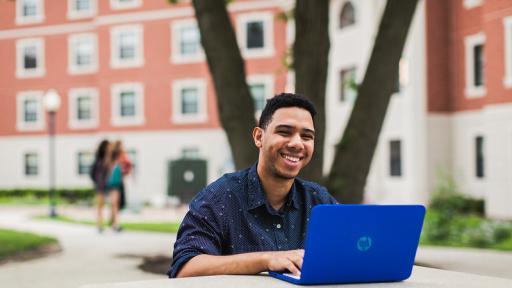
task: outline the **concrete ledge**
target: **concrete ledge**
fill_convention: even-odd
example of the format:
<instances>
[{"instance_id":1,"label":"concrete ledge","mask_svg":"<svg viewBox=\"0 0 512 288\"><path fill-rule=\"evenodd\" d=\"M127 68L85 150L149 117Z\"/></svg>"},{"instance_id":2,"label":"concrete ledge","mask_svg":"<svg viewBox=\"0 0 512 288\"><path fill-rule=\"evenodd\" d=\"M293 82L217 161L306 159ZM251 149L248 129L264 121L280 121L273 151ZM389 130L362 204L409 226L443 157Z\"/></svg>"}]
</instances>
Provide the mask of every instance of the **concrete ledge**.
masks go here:
<instances>
[{"instance_id":1,"label":"concrete ledge","mask_svg":"<svg viewBox=\"0 0 512 288\"><path fill-rule=\"evenodd\" d=\"M495 288L504 287L512 287L512 280L500 278L483 276L472 274L449 271L415 266L411 277L407 280L402 282L384 283L335 285L307 286L303 287L341 287L345 288L356 287L384 287L388 288L397 287L421 288L432 287L447 287L445 288L460 287L470 288L477 287L491 287ZM268 288L301 287L279 280L275 279L267 275L245 276L232 276L225 275L221 276L196 277L176 279L168 279L119 283L85 285L80 288L167 288L171 287L178 288L194 288L198 287L221 288L255 287Z\"/></svg>"}]
</instances>

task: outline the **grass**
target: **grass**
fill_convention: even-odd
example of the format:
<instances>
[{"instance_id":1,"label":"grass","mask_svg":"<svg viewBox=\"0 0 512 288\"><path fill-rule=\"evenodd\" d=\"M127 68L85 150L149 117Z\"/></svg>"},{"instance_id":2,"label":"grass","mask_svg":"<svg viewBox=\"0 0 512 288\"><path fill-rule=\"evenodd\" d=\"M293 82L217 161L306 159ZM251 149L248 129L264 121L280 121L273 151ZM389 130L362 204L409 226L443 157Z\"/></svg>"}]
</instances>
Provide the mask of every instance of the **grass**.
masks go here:
<instances>
[{"instance_id":1,"label":"grass","mask_svg":"<svg viewBox=\"0 0 512 288\"><path fill-rule=\"evenodd\" d=\"M38 248L46 245L58 243L56 239L51 237L43 236L25 232L20 232L12 230L4 229L0 229L0 259L27 251L34 250Z\"/></svg>"},{"instance_id":2,"label":"grass","mask_svg":"<svg viewBox=\"0 0 512 288\"><path fill-rule=\"evenodd\" d=\"M168 222L160 222L156 223L121 223L122 228L127 231L135 231L156 232L173 233L177 233L180 223ZM90 225L96 225L95 221L85 220L79 220L73 219L69 217L63 216L58 216L55 218L51 218L48 216L37 216L36 219L45 220L51 220L58 221L75 224Z\"/></svg>"}]
</instances>

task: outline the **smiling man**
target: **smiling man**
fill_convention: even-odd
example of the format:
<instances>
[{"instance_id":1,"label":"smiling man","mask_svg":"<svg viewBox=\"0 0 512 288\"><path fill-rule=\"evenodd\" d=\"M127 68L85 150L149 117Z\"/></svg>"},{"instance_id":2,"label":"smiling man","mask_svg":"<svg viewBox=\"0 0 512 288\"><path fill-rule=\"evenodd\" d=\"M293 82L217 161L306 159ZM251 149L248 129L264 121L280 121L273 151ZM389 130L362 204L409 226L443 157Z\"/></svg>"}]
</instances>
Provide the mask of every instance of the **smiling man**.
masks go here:
<instances>
[{"instance_id":1,"label":"smiling man","mask_svg":"<svg viewBox=\"0 0 512 288\"><path fill-rule=\"evenodd\" d=\"M202 190L193 200L179 230L174 248L172 265L168 273L169 277L179 277L230 274L255 274L265 271L280 271L286 270L299 275L302 264L305 234L312 207L318 204L332 204L337 202L322 186L315 183L296 178L302 168L308 164L314 151L315 132L313 119L316 113L314 106L307 98L299 95L283 93L270 99L262 112L258 126L253 131L254 142L259 151L258 162L251 167L237 172L225 175Z\"/></svg>"}]
</instances>

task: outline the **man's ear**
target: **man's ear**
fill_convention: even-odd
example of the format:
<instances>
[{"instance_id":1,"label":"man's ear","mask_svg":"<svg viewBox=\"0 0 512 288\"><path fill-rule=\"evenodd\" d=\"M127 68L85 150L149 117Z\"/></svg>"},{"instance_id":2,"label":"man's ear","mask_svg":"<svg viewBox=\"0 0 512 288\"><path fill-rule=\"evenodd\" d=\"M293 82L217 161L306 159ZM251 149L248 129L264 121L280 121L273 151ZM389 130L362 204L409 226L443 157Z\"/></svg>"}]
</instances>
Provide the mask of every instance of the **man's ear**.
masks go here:
<instances>
[{"instance_id":1,"label":"man's ear","mask_svg":"<svg viewBox=\"0 0 512 288\"><path fill-rule=\"evenodd\" d=\"M253 130L253 138L255 145L257 148L261 148L262 146L262 142L263 132L264 132L262 128L258 127L255 127Z\"/></svg>"}]
</instances>

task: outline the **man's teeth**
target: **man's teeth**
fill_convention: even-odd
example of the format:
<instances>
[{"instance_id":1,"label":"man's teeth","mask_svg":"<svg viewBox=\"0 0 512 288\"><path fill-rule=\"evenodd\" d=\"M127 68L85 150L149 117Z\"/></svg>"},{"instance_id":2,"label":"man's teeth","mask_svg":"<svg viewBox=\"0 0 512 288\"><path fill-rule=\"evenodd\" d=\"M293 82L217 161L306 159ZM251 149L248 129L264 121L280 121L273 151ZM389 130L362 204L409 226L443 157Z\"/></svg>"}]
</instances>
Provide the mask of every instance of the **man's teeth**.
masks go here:
<instances>
[{"instance_id":1,"label":"man's teeth","mask_svg":"<svg viewBox=\"0 0 512 288\"><path fill-rule=\"evenodd\" d=\"M286 155L284 155L284 158L290 161L294 162L298 162L300 160L299 157L294 157Z\"/></svg>"}]
</instances>

